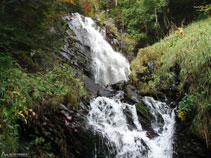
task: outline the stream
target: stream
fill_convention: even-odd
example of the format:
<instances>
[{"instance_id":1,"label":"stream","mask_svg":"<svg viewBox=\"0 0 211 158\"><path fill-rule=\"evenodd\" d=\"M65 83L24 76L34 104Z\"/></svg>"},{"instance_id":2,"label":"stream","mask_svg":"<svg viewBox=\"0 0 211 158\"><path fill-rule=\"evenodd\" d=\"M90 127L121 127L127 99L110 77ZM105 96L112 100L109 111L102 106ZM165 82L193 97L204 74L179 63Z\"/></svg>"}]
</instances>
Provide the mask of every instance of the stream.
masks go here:
<instances>
[{"instance_id":1,"label":"stream","mask_svg":"<svg viewBox=\"0 0 211 158\"><path fill-rule=\"evenodd\" d=\"M99 97L95 98L90 101L90 108L87 116L87 126L92 129L94 133L99 133L104 139L108 147L108 153L105 157L110 158L172 158L173 152L173 140L175 121L175 109L170 108L166 103L154 100L152 97L143 96L142 101L148 109L151 120L151 127L156 134L153 138L148 136L148 131L142 128L142 125L139 120L139 116L137 114L137 110L135 105L131 105L121 100L123 97L123 92L119 91L114 97ZM83 17L80 14L76 13L71 17L66 17L71 19L68 24L70 28L75 34L80 42L90 46L92 64L90 65L92 69L94 79L97 84L104 86L117 83L119 81L127 81L130 73L130 66L128 61L121 53L114 51L110 44L105 39L105 31L99 28L91 18ZM97 147L94 150L93 157L97 158L101 157Z\"/></svg>"}]
</instances>

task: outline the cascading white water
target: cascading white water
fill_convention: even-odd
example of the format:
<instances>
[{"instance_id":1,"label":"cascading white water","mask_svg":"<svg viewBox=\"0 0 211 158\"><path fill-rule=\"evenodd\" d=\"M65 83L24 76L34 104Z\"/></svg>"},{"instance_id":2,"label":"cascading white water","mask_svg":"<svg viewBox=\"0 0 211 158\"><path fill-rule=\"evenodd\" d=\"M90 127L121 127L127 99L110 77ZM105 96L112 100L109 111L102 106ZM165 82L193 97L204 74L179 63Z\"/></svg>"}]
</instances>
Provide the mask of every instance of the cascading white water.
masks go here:
<instances>
[{"instance_id":1,"label":"cascading white water","mask_svg":"<svg viewBox=\"0 0 211 158\"><path fill-rule=\"evenodd\" d=\"M91 47L91 53L93 61L93 65L92 66L94 73L95 82L102 85L113 84L121 80L128 80L128 76L130 73L130 66L128 61L123 55L119 53L114 51L110 44L106 41L102 33L97 28L95 23L91 18L87 17L83 17L79 14L75 12L72 19L69 23L69 27L73 30L79 40L83 43Z\"/></svg>"},{"instance_id":2,"label":"cascading white water","mask_svg":"<svg viewBox=\"0 0 211 158\"><path fill-rule=\"evenodd\" d=\"M151 113L154 117L154 121L151 122L154 130L158 135L157 137L151 139L147 137L147 131L143 131L141 124L139 123L135 105L131 105L121 102L118 96L116 96L113 98L99 97L91 101L91 109L88 116L88 124L94 128L94 130L100 133L108 140L112 147L112 152L116 153L116 158L172 158L173 149L172 145L173 141L172 137L174 132L175 117L174 110L170 108L164 103L157 101L150 97L144 97L143 101L149 108ZM133 121L129 123L126 115L125 111L129 112Z\"/></svg>"},{"instance_id":3,"label":"cascading white water","mask_svg":"<svg viewBox=\"0 0 211 158\"><path fill-rule=\"evenodd\" d=\"M171 109L167 104L159 101L157 101L150 97L145 97L144 96L143 101L150 109L150 113L154 116L155 120L153 121L152 122L152 127L154 130L154 131L158 133L158 137L156 137L152 140L155 145L156 143L156 147L151 149L152 152L149 155L149 157L154 158L171 158L173 153L173 139L175 120L175 109Z\"/></svg>"},{"instance_id":4,"label":"cascading white water","mask_svg":"<svg viewBox=\"0 0 211 158\"><path fill-rule=\"evenodd\" d=\"M144 97L142 101L147 105L152 116L151 126L157 135L153 138L149 138L147 135L147 131L143 130L137 114L135 105L129 105L120 101L121 93L112 98L102 97L98 97L92 100L90 103L91 108L87 117L89 127L93 127L94 131L100 133L108 141L109 151L109 155L115 155L115 158L171 158L173 151L173 138L175 119L174 109L169 108L166 104L155 100L150 97ZM119 53L114 51L96 26L94 22L91 18L83 17L76 13L71 19L69 26L73 31L80 42L90 47L93 62L93 71L96 83L103 85L112 84L122 80L128 80L128 76L130 72L129 63L126 58ZM97 149L95 145L95 153ZM97 155L93 156L97 158Z\"/></svg>"}]
</instances>

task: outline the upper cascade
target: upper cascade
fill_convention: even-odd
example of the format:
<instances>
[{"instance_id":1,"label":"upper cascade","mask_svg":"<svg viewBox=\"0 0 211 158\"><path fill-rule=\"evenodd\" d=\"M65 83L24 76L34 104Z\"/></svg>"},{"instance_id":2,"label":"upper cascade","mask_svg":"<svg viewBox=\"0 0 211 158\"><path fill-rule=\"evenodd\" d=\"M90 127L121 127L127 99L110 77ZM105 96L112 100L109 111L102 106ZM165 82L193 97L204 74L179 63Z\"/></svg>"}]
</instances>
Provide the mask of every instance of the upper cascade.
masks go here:
<instances>
[{"instance_id":1,"label":"upper cascade","mask_svg":"<svg viewBox=\"0 0 211 158\"><path fill-rule=\"evenodd\" d=\"M90 48L92 60L92 65L91 65L93 72L95 82L101 85L105 85L117 83L119 81L123 80L127 81L130 73L130 65L128 61L121 53L114 51L110 44L106 41L102 31L100 31L100 29L91 18L87 17L84 17L77 13L75 13L70 17L67 16L64 18L69 19L69 24L68 22L69 27L74 33L79 41Z\"/></svg>"}]
</instances>

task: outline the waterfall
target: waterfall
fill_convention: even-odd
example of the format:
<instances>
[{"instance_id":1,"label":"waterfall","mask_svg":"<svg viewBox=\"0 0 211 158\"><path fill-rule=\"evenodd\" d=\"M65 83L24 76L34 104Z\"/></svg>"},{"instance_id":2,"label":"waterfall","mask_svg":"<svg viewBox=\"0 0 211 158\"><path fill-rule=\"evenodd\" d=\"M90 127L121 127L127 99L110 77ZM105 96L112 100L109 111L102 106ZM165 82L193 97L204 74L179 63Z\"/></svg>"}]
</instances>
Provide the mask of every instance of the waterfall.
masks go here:
<instances>
[{"instance_id":1,"label":"waterfall","mask_svg":"<svg viewBox=\"0 0 211 158\"><path fill-rule=\"evenodd\" d=\"M173 145L172 147L175 119L174 109L169 108L166 104L161 102L157 101L150 97L144 97L143 102L148 106L153 117L155 117L151 123L154 130L158 135L157 137L150 139L147 135L147 131L143 130L141 124L139 123L135 105L130 105L126 103L121 102L117 95L113 98L99 97L91 101L91 109L88 116L88 124L93 127L95 131L100 132L110 143L112 149L110 152L115 155L116 158L171 158L173 153ZM126 109L132 117L132 122L129 122L125 113Z\"/></svg>"},{"instance_id":2,"label":"waterfall","mask_svg":"<svg viewBox=\"0 0 211 158\"><path fill-rule=\"evenodd\" d=\"M130 66L128 61L123 55L118 52L114 51L110 44L106 41L102 30L101 32L99 27L98 29L95 23L91 18L87 17L82 17L80 14L76 13L73 16L72 20L69 22L69 26L73 31L76 35L78 40L82 43L90 47L91 51L92 61L92 66L95 82L101 85L113 84L121 80L128 80L128 76L130 73Z\"/></svg>"},{"instance_id":3,"label":"waterfall","mask_svg":"<svg viewBox=\"0 0 211 158\"><path fill-rule=\"evenodd\" d=\"M153 130L158 133L158 137L156 137L152 140L151 140L155 146L154 148L151 148L151 152L149 155L150 158L171 158L173 153L173 139L175 120L175 109L171 109L167 104L159 101L154 100L152 97L145 97L144 96L143 101L150 109L150 113L154 116L155 120L151 122Z\"/></svg>"},{"instance_id":4,"label":"waterfall","mask_svg":"<svg viewBox=\"0 0 211 158\"><path fill-rule=\"evenodd\" d=\"M90 108L87 117L88 126L92 128L95 133L99 133L106 139L109 151L108 158L172 158L173 150L173 139L175 119L175 110L170 108L166 103L157 101L150 97L145 97L141 100L148 108L152 118L151 124L152 130L156 133L154 138L148 136L147 131L143 129L136 111L136 106L125 103L121 101L122 94L120 93L112 98L102 97L98 97L90 101ZM95 82L101 85L113 84L122 80L128 80L128 75L130 74L129 63L125 57L119 53L114 51L107 41L106 41L102 31L101 32L92 19L87 17L83 17L77 13L74 14L69 23L69 27L73 30L79 41L85 45L89 46L91 50L92 62L92 66ZM98 148L95 145L93 151L97 153ZM97 158L97 154L92 156Z\"/></svg>"}]
</instances>

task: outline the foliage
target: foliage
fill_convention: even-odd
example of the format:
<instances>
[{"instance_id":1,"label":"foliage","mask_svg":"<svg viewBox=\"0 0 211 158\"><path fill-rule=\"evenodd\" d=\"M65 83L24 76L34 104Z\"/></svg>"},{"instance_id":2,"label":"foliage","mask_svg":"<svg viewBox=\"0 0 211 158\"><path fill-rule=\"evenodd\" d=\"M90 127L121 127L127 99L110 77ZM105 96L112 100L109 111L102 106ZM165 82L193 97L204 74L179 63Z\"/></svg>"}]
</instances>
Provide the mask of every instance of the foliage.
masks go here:
<instances>
[{"instance_id":1,"label":"foliage","mask_svg":"<svg viewBox=\"0 0 211 158\"><path fill-rule=\"evenodd\" d=\"M161 11L161 6L162 8L165 4L164 1L159 1L155 0L147 1L143 0L135 3L132 7L125 9L123 9L123 14L125 22L126 23L128 32L132 33L133 35L142 33L143 31L147 33L145 34L149 34L152 33L152 34L160 32L161 34L162 30L159 30L159 24L158 19L156 19L158 15ZM158 36L160 35L156 35L154 36Z\"/></svg>"},{"instance_id":2,"label":"foliage","mask_svg":"<svg viewBox=\"0 0 211 158\"><path fill-rule=\"evenodd\" d=\"M138 44L137 47L141 48L154 43L162 38L172 30L176 27L182 26L187 24L191 22L198 17L199 13L195 7L201 6L205 3L210 3L205 0L185 0L181 1L171 0L115 0L105 0L107 1L99 0L92 0L92 4L93 3L97 12L105 12L108 16L113 18L115 22L119 29L125 32L129 33L132 38L135 39Z\"/></svg>"},{"instance_id":3,"label":"foliage","mask_svg":"<svg viewBox=\"0 0 211 158\"><path fill-rule=\"evenodd\" d=\"M6 151L15 151L17 147L18 131L18 127L17 120L22 119L26 123L27 110L32 108L39 111L49 109L47 110L55 109L59 103L69 103L72 105L77 107L79 101L82 96L86 94L81 80L76 78L75 75L74 70L69 70L67 64L61 67L57 66L52 70L48 71L44 74L40 73L34 74L27 74L22 70L18 68L14 67L10 69L2 70L1 73L1 85L0 94L1 98L0 100L1 110L0 112L1 124L0 128L1 134L0 133L1 150Z\"/></svg>"},{"instance_id":4,"label":"foliage","mask_svg":"<svg viewBox=\"0 0 211 158\"><path fill-rule=\"evenodd\" d=\"M44 110L54 110L59 103L68 103L76 108L81 97L86 94L81 80L77 78L73 69L69 70L68 65L56 66L58 64L56 52L58 52L63 44L62 40L64 36L64 28L61 16L68 13L77 12L83 13L82 7L79 1L71 0L35 0L15 0L5 1L0 1L0 151L9 152L15 152L18 148L19 126L18 121L21 120L26 123L29 111L33 110L34 111L40 112Z\"/></svg>"},{"instance_id":5,"label":"foliage","mask_svg":"<svg viewBox=\"0 0 211 158\"><path fill-rule=\"evenodd\" d=\"M83 5L84 10L86 14L89 14L92 10L92 5L88 0L84 0Z\"/></svg>"},{"instance_id":6,"label":"foliage","mask_svg":"<svg viewBox=\"0 0 211 158\"><path fill-rule=\"evenodd\" d=\"M190 116L191 110L192 112L192 107L193 107L197 100L197 98L193 95L188 95L186 94L184 98L179 102L178 111L177 109L178 114L177 114L180 119L184 121L186 118L184 117L189 116Z\"/></svg>"},{"instance_id":7,"label":"foliage","mask_svg":"<svg viewBox=\"0 0 211 158\"><path fill-rule=\"evenodd\" d=\"M211 15L211 4L206 4L208 5L196 6L196 7L198 10L199 11L206 15Z\"/></svg>"},{"instance_id":8,"label":"foliage","mask_svg":"<svg viewBox=\"0 0 211 158\"><path fill-rule=\"evenodd\" d=\"M205 139L208 146L210 139L210 123L210 103L211 71L211 46L210 48L211 42L210 40L211 36L211 19L210 18L198 21L185 28L179 28L169 36L165 38L159 42L149 47L144 48L140 49L136 59L132 62L131 66L132 70L132 77L137 83L138 79L138 74L145 76L147 72L149 73L148 81L144 79L141 81L139 81L141 86L145 81L149 87L154 85L158 88L165 88L179 80L180 82L177 88L181 95L186 94L182 100L179 105L178 114L179 117L184 120L185 118L192 121L192 128L195 133L198 134ZM154 66L154 71L151 73L148 72L149 68L147 63L153 60ZM175 65L179 65L178 73L172 70Z\"/></svg>"},{"instance_id":9,"label":"foliage","mask_svg":"<svg viewBox=\"0 0 211 158\"><path fill-rule=\"evenodd\" d=\"M162 33L162 31L159 32L160 28L159 27L159 22L157 21L157 17L158 15L161 11L161 7L165 4L164 0L160 1L156 0L138 0L140 1L132 0L129 1L127 0L116 1L112 0L105 1L97 0L97 5L99 10L105 10L106 14L110 17L111 16L114 20L119 28L120 28L124 31L126 31L138 41L139 39L143 38L143 33L146 32L147 36L150 34L157 36L156 33Z\"/></svg>"},{"instance_id":10,"label":"foliage","mask_svg":"<svg viewBox=\"0 0 211 158\"><path fill-rule=\"evenodd\" d=\"M52 143L46 141L43 137L37 137L32 141L31 140L30 145L35 146L39 146L37 145L41 146L41 148L45 151L50 151L52 148L50 144Z\"/></svg>"},{"instance_id":11,"label":"foliage","mask_svg":"<svg viewBox=\"0 0 211 158\"><path fill-rule=\"evenodd\" d=\"M58 51L58 50L63 44L61 39L63 38L64 28L62 25L63 23L60 15L67 13L81 11L78 2L75 2L72 0L65 1L61 0L57 0L53 1L49 0L44 1L42 0L32 1L34 0L24 1L14 0L12 1L1 1L0 4L0 42L0 53L5 54L17 59L22 67L27 68L31 70L42 62L42 58L47 56L51 56L52 52Z\"/></svg>"}]
</instances>

